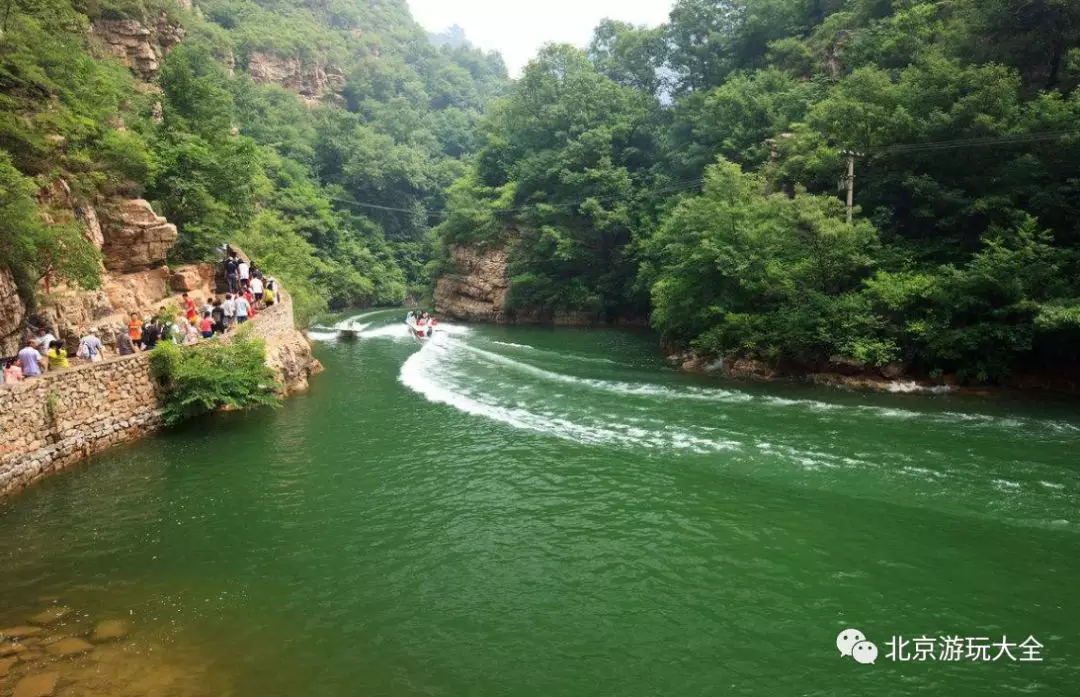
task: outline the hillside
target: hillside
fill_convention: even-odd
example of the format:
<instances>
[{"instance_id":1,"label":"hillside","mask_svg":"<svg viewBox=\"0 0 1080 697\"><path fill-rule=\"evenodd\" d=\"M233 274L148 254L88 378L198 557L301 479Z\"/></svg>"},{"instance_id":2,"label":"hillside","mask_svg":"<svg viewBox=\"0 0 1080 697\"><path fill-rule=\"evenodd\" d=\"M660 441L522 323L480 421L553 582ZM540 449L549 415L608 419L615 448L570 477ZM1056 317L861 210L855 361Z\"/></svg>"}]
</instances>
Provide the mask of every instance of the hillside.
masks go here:
<instances>
[{"instance_id":1,"label":"hillside","mask_svg":"<svg viewBox=\"0 0 1080 697\"><path fill-rule=\"evenodd\" d=\"M792 372L839 369L981 382L1002 380L1022 369L1075 372L1080 326L1080 134L1080 3L1062 1L678 0L667 25L648 30L608 21L597 28L589 50L549 46L528 66L523 77L486 118L478 156L451 190L448 217L441 225L440 306L455 314L508 321L598 322L648 319L669 345L708 357L753 358ZM854 220L848 225L842 196L849 163L844 151L854 151Z\"/></svg>"},{"instance_id":2,"label":"hillside","mask_svg":"<svg viewBox=\"0 0 1080 697\"><path fill-rule=\"evenodd\" d=\"M429 251L429 216L442 208L446 189L465 169L463 161L475 148L475 127L487 101L507 86L502 59L461 45L436 47L410 16L402 0L4 0L0 16L0 290L4 290L6 348L60 288L99 289L111 274L213 258L216 247L227 240L239 244L291 287L299 315L310 316L329 307L401 302L409 292L422 292ZM143 200L172 227L148 248L105 218L106 211Z\"/></svg>"}]
</instances>

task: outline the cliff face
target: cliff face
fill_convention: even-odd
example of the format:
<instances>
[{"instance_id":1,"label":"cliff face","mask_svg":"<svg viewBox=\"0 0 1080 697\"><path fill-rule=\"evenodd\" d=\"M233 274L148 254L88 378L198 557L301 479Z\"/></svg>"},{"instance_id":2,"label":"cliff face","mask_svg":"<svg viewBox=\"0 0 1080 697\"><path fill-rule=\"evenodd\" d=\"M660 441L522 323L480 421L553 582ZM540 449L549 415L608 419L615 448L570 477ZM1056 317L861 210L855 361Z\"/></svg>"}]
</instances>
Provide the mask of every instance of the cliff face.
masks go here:
<instances>
[{"instance_id":1,"label":"cliff face","mask_svg":"<svg viewBox=\"0 0 1080 697\"><path fill-rule=\"evenodd\" d=\"M177 228L162 217L157 215L147 201L139 199L117 201L102 208L101 215L103 220L101 249L105 258L105 267L111 271L132 272L144 270L163 262L167 251L171 248L178 235Z\"/></svg>"},{"instance_id":2,"label":"cliff face","mask_svg":"<svg viewBox=\"0 0 1080 697\"><path fill-rule=\"evenodd\" d=\"M463 321L494 322L505 322L510 321L504 310L509 284L507 270L507 253L505 249L492 249L481 251L468 247L457 246L450 249L455 271L438 279L434 292L435 310L439 314Z\"/></svg>"},{"instance_id":3,"label":"cliff face","mask_svg":"<svg viewBox=\"0 0 1080 697\"><path fill-rule=\"evenodd\" d=\"M13 277L6 269L0 269L0 356L12 356L20 349L21 332L23 321L23 307L17 291Z\"/></svg>"},{"instance_id":4,"label":"cliff face","mask_svg":"<svg viewBox=\"0 0 1080 697\"><path fill-rule=\"evenodd\" d=\"M451 256L454 270L437 279L434 292L435 310L441 315L463 321L508 324L533 324L565 326L591 326L602 324L631 327L647 327L645 320L630 318L607 319L585 312L558 312L524 309L508 310L506 301L509 289L508 253L505 248L483 250L462 246L451 247Z\"/></svg>"},{"instance_id":5,"label":"cliff face","mask_svg":"<svg viewBox=\"0 0 1080 697\"><path fill-rule=\"evenodd\" d=\"M276 84L298 93L310 103L320 101L325 95L335 95L345 88L346 78L343 72L337 67L318 60L311 64L304 63L296 58L287 58L264 52L253 52L248 58L248 69L253 81L263 84Z\"/></svg>"},{"instance_id":6,"label":"cliff face","mask_svg":"<svg viewBox=\"0 0 1080 697\"><path fill-rule=\"evenodd\" d=\"M183 39L184 31L182 27L171 23L162 15L152 27L148 27L135 20L111 20L103 19L95 21L92 27L93 33L102 39L105 48L122 61L144 80L152 81L160 69L160 61L168 51Z\"/></svg>"}]
</instances>

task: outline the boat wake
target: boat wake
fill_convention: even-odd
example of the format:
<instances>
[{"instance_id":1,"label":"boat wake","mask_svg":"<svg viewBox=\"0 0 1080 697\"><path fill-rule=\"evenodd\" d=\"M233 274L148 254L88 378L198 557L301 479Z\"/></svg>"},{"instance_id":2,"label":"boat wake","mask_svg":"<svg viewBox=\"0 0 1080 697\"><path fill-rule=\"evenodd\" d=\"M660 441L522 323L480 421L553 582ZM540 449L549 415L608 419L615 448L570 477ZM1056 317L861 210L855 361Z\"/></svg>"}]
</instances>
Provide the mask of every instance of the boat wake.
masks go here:
<instances>
[{"instance_id":1,"label":"boat wake","mask_svg":"<svg viewBox=\"0 0 1080 697\"><path fill-rule=\"evenodd\" d=\"M804 476L843 480L850 489L900 487L930 498L939 496L943 486L981 492L987 509L999 508L1012 515L1023 507L1044 505L1047 494L1062 497L1080 488L1080 476L1044 463L1026 462L1017 453L975 454L960 460L944 458L907 436L914 426L927 434L927 442L968 439L976 445L986 438L999 438L1002 431L1022 431L1025 438L1052 441L1074 437L1078 427L1070 423L943 410L938 406L922 411L854 402L849 393L835 402L789 398L737 389L709 388L672 381L665 384L584 377L560 372L477 346L446 333L413 352L400 368L399 383L430 402L446 405L462 413L519 429L589 446L619 447L663 456L712 455L729 470L782 481L807 481ZM401 331L396 326L367 331L369 336ZM889 423L894 437L880 437ZM816 427L806 430L807 419Z\"/></svg>"}]
</instances>

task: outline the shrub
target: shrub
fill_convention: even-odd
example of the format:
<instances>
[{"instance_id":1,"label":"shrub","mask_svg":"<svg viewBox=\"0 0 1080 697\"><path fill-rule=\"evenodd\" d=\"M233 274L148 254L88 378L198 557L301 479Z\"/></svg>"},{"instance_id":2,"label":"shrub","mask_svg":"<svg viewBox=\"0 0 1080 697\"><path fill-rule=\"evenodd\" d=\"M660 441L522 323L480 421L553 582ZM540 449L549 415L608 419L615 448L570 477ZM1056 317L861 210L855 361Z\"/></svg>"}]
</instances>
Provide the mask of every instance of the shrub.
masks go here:
<instances>
[{"instance_id":1,"label":"shrub","mask_svg":"<svg viewBox=\"0 0 1080 697\"><path fill-rule=\"evenodd\" d=\"M206 343L195 346L180 347L168 342L159 343L151 353L151 372L165 389L164 412L165 423L172 425L192 417L222 408L241 409L278 405L280 401L278 394L279 385L273 372L265 363L265 343L257 339L237 338L227 342Z\"/></svg>"}]
</instances>

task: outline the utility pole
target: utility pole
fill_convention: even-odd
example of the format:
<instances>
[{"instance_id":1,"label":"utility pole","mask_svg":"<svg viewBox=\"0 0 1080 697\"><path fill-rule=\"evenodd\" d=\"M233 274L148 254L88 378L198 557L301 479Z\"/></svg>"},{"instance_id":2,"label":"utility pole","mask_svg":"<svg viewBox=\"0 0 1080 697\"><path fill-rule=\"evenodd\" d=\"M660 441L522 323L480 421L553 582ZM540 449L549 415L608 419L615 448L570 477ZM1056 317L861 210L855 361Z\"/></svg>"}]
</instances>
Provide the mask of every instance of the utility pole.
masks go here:
<instances>
[{"instance_id":1,"label":"utility pole","mask_svg":"<svg viewBox=\"0 0 1080 697\"><path fill-rule=\"evenodd\" d=\"M848 158L847 173L844 181L846 185L847 197L847 213L846 220L850 226L853 222L854 189L855 173L855 158L862 154L852 150L845 150L840 153Z\"/></svg>"}]
</instances>

